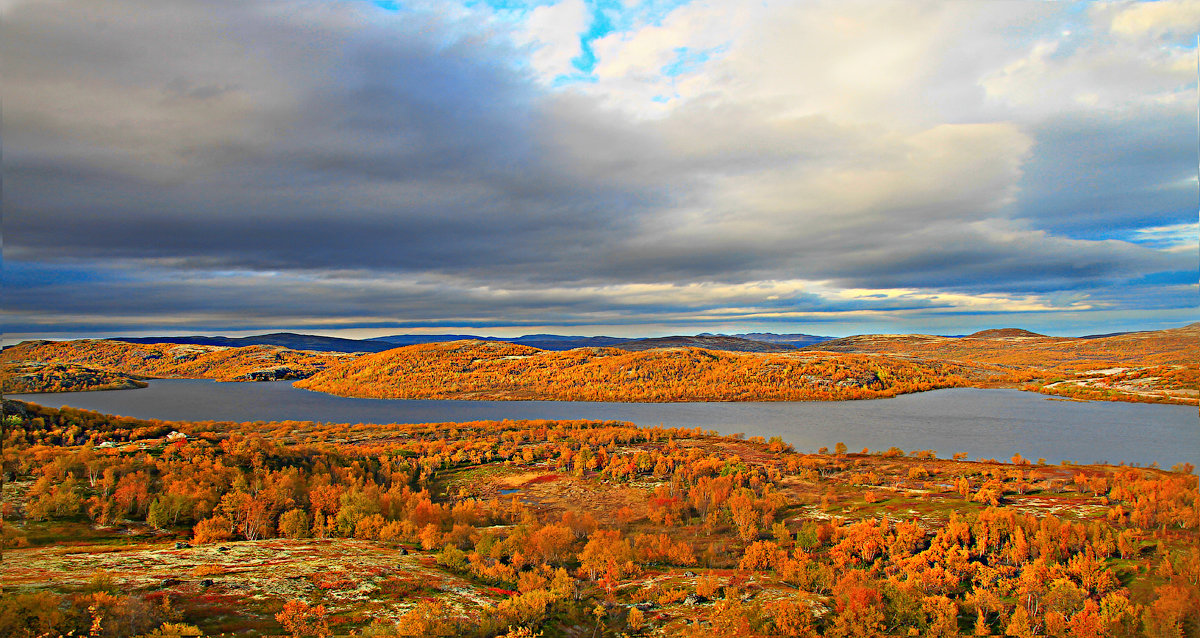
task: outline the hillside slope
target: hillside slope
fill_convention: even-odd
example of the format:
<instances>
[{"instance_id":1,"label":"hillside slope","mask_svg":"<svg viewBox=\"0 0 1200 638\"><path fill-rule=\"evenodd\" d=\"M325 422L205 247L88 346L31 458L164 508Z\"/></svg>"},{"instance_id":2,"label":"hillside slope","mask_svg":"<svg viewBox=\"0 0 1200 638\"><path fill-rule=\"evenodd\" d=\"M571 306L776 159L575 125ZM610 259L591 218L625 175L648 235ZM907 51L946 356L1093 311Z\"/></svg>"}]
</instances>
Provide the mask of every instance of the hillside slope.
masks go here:
<instances>
[{"instance_id":1,"label":"hillside slope","mask_svg":"<svg viewBox=\"0 0 1200 638\"><path fill-rule=\"evenodd\" d=\"M134 389L146 387L146 383L125 374L74 364L35 362L7 362L0 365L0 392L9 394L20 393L65 392Z\"/></svg>"},{"instance_id":2,"label":"hillside slope","mask_svg":"<svg viewBox=\"0 0 1200 638\"><path fill-rule=\"evenodd\" d=\"M1200 322L1180 328L1132 333L1096 338L1051 337L1016 329L988 330L964 337L948 337L916 334L904 335L861 335L832 340L804 348L803 350L854 353L896 354L933 360L964 361L1004 365L1081 370L1107 367L1117 364L1144 365L1194 365L1200 361Z\"/></svg>"},{"instance_id":3,"label":"hillside slope","mask_svg":"<svg viewBox=\"0 0 1200 638\"><path fill-rule=\"evenodd\" d=\"M500 342L460 341L406 347L370 355L325 370L294 384L298 387L346 396L389 398L495 399L502 400L537 399L597 401L739 401L873 398L965 384L956 366L913 362L887 356L797 353L793 354L745 354L689 348L674 348L629 352L613 348L583 348L559 353Z\"/></svg>"},{"instance_id":4,"label":"hillside slope","mask_svg":"<svg viewBox=\"0 0 1200 638\"><path fill-rule=\"evenodd\" d=\"M1143 401L1196 404L1200 393L1200 322L1179 328L1116 334L1111 336L1082 338L1052 337L1017 329L987 330L964 337L948 337L928 335L861 335L834 340L808 347L804 351L894 355L921 361L934 361L961 365L971 370L971 376L985 386L1026 381L1025 389L1083 399Z\"/></svg>"},{"instance_id":5,"label":"hillside slope","mask_svg":"<svg viewBox=\"0 0 1200 638\"><path fill-rule=\"evenodd\" d=\"M0 354L0 366L9 372L20 365L39 363L72 364L100 371L143 377L178 378L203 378L227 381L261 381L305 378L332 363L354 358L351 354L298 351L276 346L259 345L236 348L216 346L169 344L139 344L105 340L76 340L72 341L30 341L3 350Z\"/></svg>"}]
</instances>

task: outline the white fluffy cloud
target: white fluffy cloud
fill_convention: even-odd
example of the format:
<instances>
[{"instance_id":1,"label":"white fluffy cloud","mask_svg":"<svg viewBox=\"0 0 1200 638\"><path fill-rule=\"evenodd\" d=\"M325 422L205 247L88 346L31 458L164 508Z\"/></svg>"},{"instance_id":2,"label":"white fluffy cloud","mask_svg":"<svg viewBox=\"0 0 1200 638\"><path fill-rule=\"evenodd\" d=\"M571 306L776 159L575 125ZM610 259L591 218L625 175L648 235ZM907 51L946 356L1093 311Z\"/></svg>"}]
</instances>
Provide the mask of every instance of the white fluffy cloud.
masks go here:
<instances>
[{"instance_id":1,"label":"white fluffy cloud","mask_svg":"<svg viewBox=\"0 0 1200 638\"><path fill-rule=\"evenodd\" d=\"M524 21L523 27L516 32L515 39L530 48L529 63L544 83L552 83L557 77L570 74L575 71L571 61L581 54L581 36L588 27L590 16L587 6L583 0L563 0L555 4L539 6L530 11Z\"/></svg>"},{"instance_id":2,"label":"white fluffy cloud","mask_svg":"<svg viewBox=\"0 0 1200 638\"><path fill-rule=\"evenodd\" d=\"M1196 0L1160 0L1156 2L1122 4L1112 9L1111 29L1114 33L1128 37L1150 37L1175 36L1195 37L1200 28L1200 3Z\"/></svg>"}]
</instances>

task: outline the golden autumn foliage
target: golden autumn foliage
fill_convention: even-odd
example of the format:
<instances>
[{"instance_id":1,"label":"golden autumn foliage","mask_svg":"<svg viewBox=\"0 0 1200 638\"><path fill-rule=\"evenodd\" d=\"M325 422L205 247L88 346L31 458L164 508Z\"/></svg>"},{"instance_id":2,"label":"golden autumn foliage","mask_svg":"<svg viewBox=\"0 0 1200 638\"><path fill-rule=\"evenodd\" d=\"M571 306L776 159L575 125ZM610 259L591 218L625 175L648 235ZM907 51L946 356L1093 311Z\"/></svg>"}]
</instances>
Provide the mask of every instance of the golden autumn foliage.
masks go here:
<instances>
[{"instance_id":1,"label":"golden autumn foliage","mask_svg":"<svg viewBox=\"0 0 1200 638\"><path fill-rule=\"evenodd\" d=\"M93 368L81 365L64 363L19 362L0 361L0 392L10 393L63 392L146 388L146 383L126 374Z\"/></svg>"},{"instance_id":2,"label":"golden autumn foliage","mask_svg":"<svg viewBox=\"0 0 1200 638\"><path fill-rule=\"evenodd\" d=\"M1015 455L1014 462L939 460L928 451L813 454L681 428L640 428L624 423L588 421L514 421L381 426L298 422L232 424L145 421L7 402L20 418L6 441L4 469L22 487L5 500L7 518L32 535L52 524L107 530L124 544L140 532L157 551L188 556L187 583L122 592L114 574L59 590L10 590L8 585L36 566L25 560L38 547L6 547L0 608L0 635L77 635L134 636L174 623L214 629L238 614L254 615L255 631L275 635L544 635L869 636L1196 636L1200 631L1200 494L1191 471L1121 466L1034 465ZM303 596L209 612L210 606L246 599L251 586L243 564L209 565L196 560L241 546L263 550L261 562L282 561L293 548L412 552L365 576L325 569L304 583ZM465 587L479 604L474 610L445 597ZM433 584L431 569L459 578L453 589ZM174 551L161 538L168 533L198 546ZM114 563L130 549L123 544L103 556ZM425 571L414 583L403 578L414 565ZM152 599L168 589L179 606ZM282 570L272 576L272 588L293 576Z\"/></svg>"},{"instance_id":3,"label":"golden autumn foliage","mask_svg":"<svg viewBox=\"0 0 1200 638\"><path fill-rule=\"evenodd\" d=\"M290 600L285 605L283 610L275 615L276 620L295 638L302 638L306 636L313 636L317 638L325 638L330 635L326 608L322 605L311 606L300 600Z\"/></svg>"},{"instance_id":4,"label":"golden autumn foliage","mask_svg":"<svg viewBox=\"0 0 1200 638\"><path fill-rule=\"evenodd\" d=\"M296 386L346 396L381 398L614 401L739 401L834 400L876 398L946 387L1015 387L1077 399L1195 404L1200 398L1200 323L1176 329L1138 332L1095 338L1050 337L1013 329L985 331L964 337L921 335L860 335L817 344L800 351L776 353L727 352L688 347L667 347L634 352L613 348L582 348L558 353L499 341L460 341L409 346L372 354L298 351L276 346L233 347L177 344L139 344L91 339L58 342L29 341L0 352L0 389L7 392L71 391L141 387L138 378L205 378L228 381L298 380Z\"/></svg>"},{"instance_id":5,"label":"golden autumn foliage","mask_svg":"<svg viewBox=\"0 0 1200 638\"><path fill-rule=\"evenodd\" d=\"M460 341L410 346L364 356L326 370L295 384L299 387L346 396L417 399L535 399L593 401L686 401L813 400L874 398L964 384L955 367L938 364L917 364L894 357L856 355L788 353L737 353L688 348L674 348L632 352L611 348L582 348L558 353L501 342Z\"/></svg>"},{"instance_id":6,"label":"golden autumn foliage","mask_svg":"<svg viewBox=\"0 0 1200 638\"><path fill-rule=\"evenodd\" d=\"M97 374L106 373L118 379L125 375L146 378L203 378L227 381L294 379L306 377L334 362L354 358L354 354L298 351L276 346L231 347L164 343L156 344L141 344L95 339L69 341L28 341L6 349L0 354L0 380L7 379L4 391L9 392L8 385L18 383L25 368L53 363L80 366ZM54 391L48 387L35 391Z\"/></svg>"},{"instance_id":7,"label":"golden autumn foliage","mask_svg":"<svg viewBox=\"0 0 1200 638\"><path fill-rule=\"evenodd\" d=\"M809 346L806 350L903 356L963 366L970 370L965 374L979 385L1030 384L1025 388L1078 399L1197 404L1200 384L1200 322L1180 328L1128 333L1096 338L1051 337L1019 330L991 330L964 337L948 337L929 335L860 335Z\"/></svg>"},{"instance_id":8,"label":"golden autumn foliage","mask_svg":"<svg viewBox=\"0 0 1200 638\"><path fill-rule=\"evenodd\" d=\"M1163 365L1179 365L1194 366L1200 358L1200 322L1182 328L1130 333L1097 338L1053 337L1017 330L991 330L964 337L946 337L930 335L863 335L844 338L809 346L807 350L858 353L902 354L937 360L1080 370L1119 364L1148 366Z\"/></svg>"}]
</instances>

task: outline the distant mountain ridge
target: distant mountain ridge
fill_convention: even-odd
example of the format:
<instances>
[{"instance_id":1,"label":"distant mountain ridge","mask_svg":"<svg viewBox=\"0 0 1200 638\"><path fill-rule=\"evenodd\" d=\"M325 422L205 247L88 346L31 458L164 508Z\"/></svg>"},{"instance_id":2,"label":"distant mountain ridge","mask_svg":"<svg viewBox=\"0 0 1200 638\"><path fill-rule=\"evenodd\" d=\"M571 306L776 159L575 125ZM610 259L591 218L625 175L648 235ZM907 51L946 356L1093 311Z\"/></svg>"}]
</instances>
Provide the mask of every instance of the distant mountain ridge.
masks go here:
<instances>
[{"instance_id":1,"label":"distant mountain ridge","mask_svg":"<svg viewBox=\"0 0 1200 638\"><path fill-rule=\"evenodd\" d=\"M392 335L363 339L351 339L283 332L243 337L208 336L200 335L165 337L111 337L111 341L140 344L162 343L235 347L258 345L282 346L290 349L323 352L355 352L376 353L404 346L467 340L478 341L501 341L553 351L562 351L585 347L616 347L628 350L643 350L656 347L698 347L717 350L748 352L779 352L827 341L833 338L801 334L785 334L759 333L732 335L705 333L694 336L679 336L648 338L626 338L607 336L588 336L543 334L533 334L510 338L464 334L410 334Z\"/></svg>"},{"instance_id":2,"label":"distant mountain ridge","mask_svg":"<svg viewBox=\"0 0 1200 638\"><path fill-rule=\"evenodd\" d=\"M799 348L831 340L835 337L814 335L799 333L786 334L764 333L746 333L727 335L702 333L697 336L727 336L761 342L783 344L789 345Z\"/></svg>"},{"instance_id":3,"label":"distant mountain ridge","mask_svg":"<svg viewBox=\"0 0 1200 638\"><path fill-rule=\"evenodd\" d=\"M611 347L632 340L627 338L600 336L593 337L546 334L535 334L512 338L454 334L441 334L437 335L396 335L373 338L369 341L396 344L391 347L466 340L483 341L500 341L538 348L543 350L560 351L583 347Z\"/></svg>"},{"instance_id":4,"label":"distant mountain ridge","mask_svg":"<svg viewBox=\"0 0 1200 638\"><path fill-rule=\"evenodd\" d=\"M799 350L796 346L785 343L774 343L731 336L704 334L696 336L675 336L629 340L613 346L619 349L629 351L641 351L659 348L676 348L689 347L734 352L786 352Z\"/></svg>"},{"instance_id":5,"label":"distant mountain ridge","mask_svg":"<svg viewBox=\"0 0 1200 638\"><path fill-rule=\"evenodd\" d=\"M295 350L302 350L322 352L381 352L398 346L367 340L360 340L291 333L270 333L270 334L242 337L206 336L150 337L114 337L107 340L129 343L142 344L169 343L176 344L239 347L258 345L280 346Z\"/></svg>"},{"instance_id":6,"label":"distant mountain ridge","mask_svg":"<svg viewBox=\"0 0 1200 638\"><path fill-rule=\"evenodd\" d=\"M933 345L953 342L966 343L1002 339L1018 339L1036 342L1043 340L1051 342L1076 341L1111 342L1124 339L1135 342L1163 331L1136 331L1069 337L1052 337L1017 328L1001 328L980 331L969 335L867 334L839 338L806 334L745 333L731 334L700 333L694 336L681 335L665 337L632 338L545 334L533 334L510 338L464 334L402 334L363 339L351 339L283 332L243 337L208 336L142 337L112 337L111 341L141 344L165 343L235 347L266 345L319 352L376 353L404 346L465 340L482 341L500 341L552 351L562 351L585 347L613 347L633 351L662 347L691 347L740 352L784 352L792 349L867 352L895 350L900 343ZM1199 322L1172 331L1195 331L1200 328Z\"/></svg>"}]
</instances>

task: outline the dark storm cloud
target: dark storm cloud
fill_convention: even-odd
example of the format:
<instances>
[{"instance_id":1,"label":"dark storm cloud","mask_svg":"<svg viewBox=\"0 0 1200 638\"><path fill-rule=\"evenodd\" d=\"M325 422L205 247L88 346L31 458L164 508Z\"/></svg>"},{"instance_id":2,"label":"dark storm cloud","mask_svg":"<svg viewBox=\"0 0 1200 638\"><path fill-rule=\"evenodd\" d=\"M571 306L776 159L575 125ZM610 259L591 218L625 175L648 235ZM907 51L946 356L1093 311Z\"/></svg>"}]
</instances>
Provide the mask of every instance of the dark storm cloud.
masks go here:
<instances>
[{"instance_id":1,"label":"dark storm cloud","mask_svg":"<svg viewBox=\"0 0 1200 638\"><path fill-rule=\"evenodd\" d=\"M1089 238L1125 237L1131 229L1170 223L1192 216L1195 206L1195 140L1184 133L1195 128L1195 112L1185 103L1165 107L1151 107L1137 113L1065 117L1057 117L1036 126L1037 149L1024 171L1018 214L1034 219L1041 228Z\"/></svg>"},{"instance_id":2,"label":"dark storm cloud","mask_svg":"<svg viewBox=\"0 0 1200 638\"><path fill-rule=\"evenodd\" d=\"M972 226L923 229L896 237L894 241L880 236L876 249L861 255L851 254L845 262L836 266L831 276L841 283L852 286L900 287L913 286L968 292L1037 293L1117 284L1128 278L1131 272L1154 272L1195 266L1195 256L1181 253L1170 254L1120 242L1087 242L1051 237L1045 232L978 224Z\"/></svg>"},{"instance_id":3,"label":"dark storm cloud","mask_svg":"<svg viewBox=\"0 0 1200 638\"><path fill-rule=\"evenodd\" d=\"M303 22L258 10L230 6L220 25L192 25L157 6L164 23L134 22L135 32L99 36L110 47L116 39L132 49L156 48L185 28L193 41L208 26L212 40L226 42L253 33L254 39L238 43L257 54L253 64L278 93L263 97L248 88L234 110L244 119L239 130L182 150L175 135L141 140L139 147L107 158L49 138L74 124L85 147L94 129L114 128L115 113L88 114L92 122L44 121L35 103L20 103L6 114L6 126L19 131L6 158L11 185L4 197L12 213L8 228L16 256L202 257L236 267L446 269L499 268L557 261L599 243L596 232L619 232L624 217L646 197L563 174L534 147L530 86L514 73L486 60L490 44L460 41L445 46L405 20L380 26L329 12L317 14L328 22ZM120 54L100 55L91 83L122 82L132 91L164 85L191 86L179 69L151 67L130 75ZM41 48L38 56L20 56L15 81L36 85L81 63L79 51L98 36L75 34L84 45ZM218 59L202 64L211 47L196 41L189 62L201 76L236 60ZM176 115L167 98L143 106L169 120ZM86 86L78 86L72 98L86 101ZM242 72L238 85L257 84ZM121 29L114 16L108 26Z\"/></svg>"}]
</instances>

